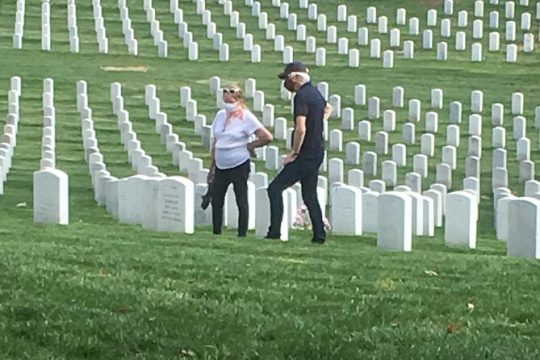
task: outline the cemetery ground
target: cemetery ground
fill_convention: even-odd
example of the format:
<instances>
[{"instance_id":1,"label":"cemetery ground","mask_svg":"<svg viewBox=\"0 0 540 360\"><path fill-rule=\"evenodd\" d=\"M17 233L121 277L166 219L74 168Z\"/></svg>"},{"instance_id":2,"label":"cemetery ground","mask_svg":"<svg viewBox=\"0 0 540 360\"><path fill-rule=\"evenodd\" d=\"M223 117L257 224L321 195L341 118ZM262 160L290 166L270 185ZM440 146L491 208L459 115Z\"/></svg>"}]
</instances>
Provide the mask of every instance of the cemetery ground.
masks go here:
<instances>
[{"instance_id":1,"label":"cemetery ground","mask_svg":"<svg viewBox=\"0 0 540 360\"><path fill-rule=\"evenodd\" d=\"M289 105L280 99L277 74L282 68L281 55L265 50L262 64L251 64L232 34L225 35L236 48L232 63L218 63L216 53L202 51L198 62L188 62L180 44L170 41L169 59L158 59L141 9L130 12L141 36L139 57L128 56L121 39L119 20L107 22L110 50L108 55L97 54L90 7L79 6L81 35L81 54L70 54L64 13L52 17L53 52L40 52L39 4L27 9L24 50L10 49L15 5L0 3L0 108L5 113L10 77L22 77L21 112L17 147L0 202L0 358L193 359L323 359L398 358L530 359L539 357L540 304L538 300L540 265L537 260L507 257L505 244L495 239L491 185L491 121L484 120L480 215L476 250L445 247L441 227L433 238L414 236L412 253L385 252L376 247L376 234L348 237L331 235L326 246L311 246L309 231L291 231L290 242L264 241L251 234L245 239L236 239L234 230L227 229L222 237L213 236L209 228L197 228L194 235L160 233L119 223L96 204L82 145L80 117L76 105L76 81L86 79L98 140L110 171L119 177L132 175L111 110L109 95L111 82L121 82L126 106L142 143L162 172L172 176L180 174L154 132L144 101L144 85L156 84L163 109L183 141L208 164L208 157L179 103L179 87L190 85L200 110L211 122L216 98L208 92L208 79L213 76L242 83L248 78L257 78L257 87L265 91L266 101L276 105L276 113L291 119ZM484 90L484 103L504 102L507 109L513 91L525 93L527 118L534 119L534 106L540 105L540 62L537 54L521 55L518 65L502 63L501 54L486 53L484 63L470 63L470 54L453 53L449 62L436 62L433 52L418 51L413 61L396 58L396 69L381 69L381 62L366 59L358 69L349 70L346 58L334 54L327 67L312 67L313 79L330 83L331 91L342 95L342 101L352 103L354 84L367 84L369 94L381 97L381 106L391 108L392 86L404 86L407 97L421 99L423 112L428 111L431 88L444 89L445 107L440 113L448 113L448 101L459 100L468 108L471 90ZM32 173L39 169L42 121L42 94L44 78L55 80L54 101L56 108L56 167L69 175L70 224L66 226L34 225L32 217ZM538 131L531 120L527 126L533 160L538 156ZM405 0L401 5L423 19L427 8ZM320 3L321 11L335 13L336 1ZM464 173L463 166L452 173L458 189ZM393 15L396 6L384 1L379 10ZM518 163L509 156L508 174L517 174ZM364 14L367 2L359 1L350 7ZM161 22L165 33L177 32L172 22ZM509 181L512 189L523 195L515 175ZM344 141L356 140L357 130L344 133ZM458 148L458 161L463 164L467 146ZM421 145L408 145L408 161ZM356 119L368 118L365 107L357 110ZM311 58L299 51L294 57L312 63ZM153 4L166 17L167 4ZM444 131L435 135L437 145L444 143ZM423 184L432 183L435 175L432 170ZM392 133L390 143L398 142L399 134ZM510 140L506 149L515 151L515 142ZM467 143L466 130L462 128L461 141ZM185 18L197 19L192 8ZM398 176L403 179L405 170L400 167ZM106 66L127 71L107 71ZM439 160L431 157L430 168ZM256 21L245 13L245 21ZM283 140L275 143L284 150Z\"/></svg>"}]
</instances>

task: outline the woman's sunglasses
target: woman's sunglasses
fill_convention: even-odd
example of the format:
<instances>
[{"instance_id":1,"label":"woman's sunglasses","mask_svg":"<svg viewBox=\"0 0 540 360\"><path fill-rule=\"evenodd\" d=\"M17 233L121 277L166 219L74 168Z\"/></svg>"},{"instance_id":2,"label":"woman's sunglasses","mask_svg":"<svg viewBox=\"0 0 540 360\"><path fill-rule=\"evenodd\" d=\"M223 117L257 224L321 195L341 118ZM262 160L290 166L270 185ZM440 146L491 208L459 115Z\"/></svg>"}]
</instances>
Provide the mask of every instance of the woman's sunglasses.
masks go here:
<instances>
[{"instance_id":1,"label":"woman's sunglasses","mask_svg":"<svg viewBox=\"0 0 540 360\"><path fill-rule=\"evenodd\" d=\"M240 90L231 88L230 89L228 88L223 88L223 93L225 94L229 93L227 94L233 94L240 93Z\"/></svg>"}]
</instances>

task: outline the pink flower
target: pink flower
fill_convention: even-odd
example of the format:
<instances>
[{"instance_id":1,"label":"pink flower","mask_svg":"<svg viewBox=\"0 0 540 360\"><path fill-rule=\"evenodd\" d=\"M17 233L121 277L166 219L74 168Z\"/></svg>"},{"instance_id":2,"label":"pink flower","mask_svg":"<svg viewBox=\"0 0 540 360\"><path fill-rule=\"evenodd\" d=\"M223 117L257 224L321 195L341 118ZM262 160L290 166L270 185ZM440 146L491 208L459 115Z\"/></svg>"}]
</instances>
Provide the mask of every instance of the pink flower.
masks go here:
<instances>
[{"instance_id":1,"label":"pink flower","mask_svg":"<svg viewBox=\"0 0 540 360\"><path fill-rule=\"evenodd\" d=\"M308 210L305 204L301 204L297 209L295 220L295 223L293 224L293 228L298 229L307 230L311 230L312 226ZM327 218L323 217L324 226L326 230L330 230L331 226Z\"/></svg>"}]
</instances>

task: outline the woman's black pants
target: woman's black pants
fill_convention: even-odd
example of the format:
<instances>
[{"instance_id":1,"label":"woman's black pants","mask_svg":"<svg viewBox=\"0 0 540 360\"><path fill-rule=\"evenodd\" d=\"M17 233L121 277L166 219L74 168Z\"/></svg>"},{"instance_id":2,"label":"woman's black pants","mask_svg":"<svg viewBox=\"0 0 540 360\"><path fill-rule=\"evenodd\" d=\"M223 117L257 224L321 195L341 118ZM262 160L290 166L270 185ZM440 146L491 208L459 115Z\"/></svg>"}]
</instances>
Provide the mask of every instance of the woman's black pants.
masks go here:
<instances>
[{"instance_id":1,"label":"woman's black pants","mask_svg":"<svg viewBox=\"0 0 540 360\"><path fill-rule=\"evenodd\" d=\"M214 179L214 186L212 198L212 212L213 234L222 234L223 218L223 212L225 197L228 187L232 182L239 214L238 219L238 237L245 237L247 233L249 216L248 193L248 188L247 183L250 170L250 159L240 165L230 169L222 170L216 167Z\"/></svg>"}]
</instances>

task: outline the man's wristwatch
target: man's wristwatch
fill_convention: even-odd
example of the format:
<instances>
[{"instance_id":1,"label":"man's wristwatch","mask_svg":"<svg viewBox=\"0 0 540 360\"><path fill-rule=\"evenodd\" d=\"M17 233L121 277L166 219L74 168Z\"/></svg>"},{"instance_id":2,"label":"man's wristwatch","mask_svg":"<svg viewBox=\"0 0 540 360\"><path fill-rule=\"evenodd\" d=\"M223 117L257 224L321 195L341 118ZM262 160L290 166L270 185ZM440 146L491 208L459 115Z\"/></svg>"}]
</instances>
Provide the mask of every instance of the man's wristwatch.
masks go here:
<instances>
[{"instance_id":1,"label":"man's wristwatch","mask_svg":"<svg viewBox=\"0 0 540 360\"><path fill-rule=\"evenodd\" d=\"M294 156L298 156L298 152L293 152L292 155Z\"/></svg>"}]
</instances>

